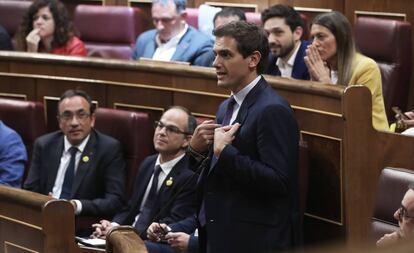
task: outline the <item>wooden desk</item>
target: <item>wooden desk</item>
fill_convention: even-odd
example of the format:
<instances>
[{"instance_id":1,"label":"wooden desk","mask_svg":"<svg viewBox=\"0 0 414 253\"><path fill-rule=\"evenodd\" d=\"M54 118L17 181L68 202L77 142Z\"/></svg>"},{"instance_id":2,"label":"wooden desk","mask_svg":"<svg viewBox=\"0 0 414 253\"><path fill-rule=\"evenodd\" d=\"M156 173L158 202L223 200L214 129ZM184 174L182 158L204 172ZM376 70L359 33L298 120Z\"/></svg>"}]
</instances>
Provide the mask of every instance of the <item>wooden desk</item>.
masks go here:
<instances>
[{"instance_id":1,"label":"wooden desk","mask_svg":"<svg viewBox=\"0 0 414 253\"><path fill-rule=\"evenodd\" d=\"M34 252L51 253L61 252L74 253L91 253L106 252L102 250L87 248L82 248L77 245L74 240L75 236L74 217L73 207L69 202L61 200L55 200L43 195L23 190L0 185L0 253Z\"/></svg>"},{"instance_id":2,"label":"wooden desk","mask_svg":"<svg viewBox=\"0 0 414 253\"><path fill-rule=\"evenodd\" d=\"M367 232L379 170L386 166L403 165L409 169L409 158L408 151L396 152L394 145L406 146L412 144L412 138L378 132L373 129L371 122L371 96L367 88L361 87L344 88L340 86L324 85L311 82L266 76L269 84L290 102L295 112L303 139L308 142L310 162L308 197L305 218L305 239L307 243L318 242L326 240L346 240L351 243L363 242L367 237ZM148 111L155 114L171 105L181 105L189 108L195 115L213 117L220 102L228 96L228 92L217 87L214 69L161 63L143 63L132 61L109 60L7 52L0 52L0 93L25 94L29 100L45 101L50 121L55 121L55 113L50 113L52 106L47 106L51 97L58 97L66 89L79 87L85 90L98 102L99 106Z\"/></svg>"}]
</instances>

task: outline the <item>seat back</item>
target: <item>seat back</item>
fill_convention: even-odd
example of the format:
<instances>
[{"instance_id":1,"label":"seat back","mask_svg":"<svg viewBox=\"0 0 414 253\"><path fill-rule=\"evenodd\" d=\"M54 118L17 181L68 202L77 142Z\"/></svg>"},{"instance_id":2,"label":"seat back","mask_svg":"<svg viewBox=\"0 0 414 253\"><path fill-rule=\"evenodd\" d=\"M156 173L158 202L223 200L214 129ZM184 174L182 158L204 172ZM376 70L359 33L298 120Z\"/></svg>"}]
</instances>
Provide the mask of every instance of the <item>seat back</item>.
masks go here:
<instances>
[{"instance_id":1,"label":"seat back","mask_svg":"<svg viewBox=\"0 0 414 253\"><path fill-rule=\"evenodd\" d=\"M134 183L139 166L143 159L154 152L152 139L154 130L153 129L152 122L146 113L104 108L96 108L96 116L95 129L103 133L113 137L120 141L122 145L125 159L127 163L127 184L126 186L127 192L128 199L132 194Z\"/></svg>"},{"instance_id":2,"label":"seat back","mask_svg":"<svg viewBox=\"0 0 414 253\"><path fill-rule=\"evenodd\" d=\"M0 98L0 119L8 126L16 131L21 137L26 147L26 148L30 162L33 145L36 138L46 133L45 111L42 103L36 102L17 100ZM27 174L28 170L28 166L26 166L24 177L24 179Z\"/></svg>"},{"instance_id":3,"label":"seat back","mask_svg":"<svg viewBox=\"0 0 414 253\"><path fill-rule=\"evenodd\" d=\"M411 26L408 22L386 19L367 17L358 17L354 27L356 45L362 54L374 59L378 64L381 71L382 79L384 101L388 118L390 121L394 120L394 115L391 109L392 106L397 106L404 110L406 110L411 73Z\"/></svg>"},{"instance_id":4,"label":"seat back","mask_svg":"<svg viewBox=\"0 0 414 253\"><path fill-rule=\"evenodd\" d=\"M108 6L86 5L78 5L75 10L74 19L75 28L80 32L80 38L85 44L89 56L93 56L106 58L131 59L134 44L137 36L148 28L148 19L141 9L132 7L122 6Z\"/></svg>"},{"instance_id":5,"label":"seat back","mask_svg":"<svg viewBox=\"0 0 414 253\"><path fill-rule=\"evenodd\" d=\"M198 8L186 8L186 14L187 12L186 20L187 24L197 29L198 29Z\"/></svg>"},{"instance_id":6,"label":"seat back","mask_svg":"<svg viewBox=\"0 0 414 253\"><path fill-rule=\"evenodd\" d=\"M261 13L257 12L245 12L246 17L246 21L250 23L257 24L255 25L261 26L262 24L261 17Z\"/></svg>"},{"instance_id":7,"label":"seat back","mask_svg":"<svg viewBox=\"0 0 414 253\"><path fill-rule=\"evenodd\" d=\"M372 241L376 241L386 233L388 233L398 230L398 221L393 217L394 213L400 206L402 199L410 184L414 183L414 171L397 168L384 168L381 173L378 185L376 201L374 207L373 217L372 217L370 234Z\"/></svg>"},{"instance_id":8,"label":"seat back","mask_svg":"<svg viewBox=\"0 0 414 253\"><path fill-rule=\"evenodd\" d=\"M4 0L0 0L0 23L6 30L10 36L13 37L22 22L22 18L29 8L32 3L31 1L20 1Z\"/></svg>"}]
</instances>

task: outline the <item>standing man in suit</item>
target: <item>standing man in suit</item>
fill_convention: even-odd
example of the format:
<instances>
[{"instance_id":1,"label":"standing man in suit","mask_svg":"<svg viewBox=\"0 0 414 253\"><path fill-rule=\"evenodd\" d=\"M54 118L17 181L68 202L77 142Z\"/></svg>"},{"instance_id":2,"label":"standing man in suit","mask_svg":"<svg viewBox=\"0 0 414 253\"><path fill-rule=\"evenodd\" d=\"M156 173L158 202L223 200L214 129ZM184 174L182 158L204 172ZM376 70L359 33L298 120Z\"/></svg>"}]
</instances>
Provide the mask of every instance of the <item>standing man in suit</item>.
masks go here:
<instances>
[{"instance_id":1,"label":"standing man in suit","mask_svg":"<svg viewBox=\"0 0 414 253\"><path fill-rule=\"evenodd\" d=\"M60 130L40 137L35 141L32 161L27 179L24 184L25 189L62 199L67 199L73 204L76 215L99 216L112 216L118 209L122 207L125 181L125 164L121 150L121 146L118 141L93 129L95 121L94 106L89 95L80 90L67 90L61 97L58 104L58 119Z\"/></svg>"},{"instance_id":2,"label":"standing man in suit","mask_svg":"<svg viewBox=\"0 0 414 253\"><path fill-rule=\"evenodd\" d=\"M216 28L213 33L216 37L214 48L216 56L214 63L218 80L218 86L230 90L232 96L221 104L216 115L217 123L206 121L197 127L190 143L189 151L196 159L202 159L210 148L207 165L201 174L198 185L199 193L199 209L195 220L198 224L200 251L217 253L238 252L271 252L285 249L292 245L299 221L298 180L297 162L298 158L298 126L288 102L276 93L261 75L265 69L268 52L268 42L264 31L255 25L241 21L227 24ZM185 226L190 227L190 222L186 222Z\"/></svg>"},{"instance_id":3,"label":"standing man in suit","mask_svg":"<svg viewBox=\"0 0 414 253\"><path fill-rule=\"evenodd\" d=\"M178 106L174 106L164 112L160 120L155 122L154 147L158 154L147 157L141 164L135 181L134 192L128 204L119 212L115 216L112 222L103 219L99 224L94 224L95 230L92 236L96 238L105 238L108 231L111 227L118 225L133 225L142 237L146 237L146 229L153 222L162 222L167 224L178 221L195 213L196 205L196 185L197 177L191 169L188 157L185 153L192 134L196 126L196 120L186 108ZM154 182L156 177L156 182L154 197L151 193Z\"/></svg>"},{"instance_id":4,"label":"standing man in suit","mask_svg":"<svg viewBox=\"0 0 414 253\"><path fill-rule=\"evenodd\" d=\"M262 12L262 22L268 38L270 50L269 59L269 64L264 73L267 74L298 79L305 80L309 80L310 78L307 67L304 61L305 51L310 43L307 41L301 40L304 30L303 22L299 14L292 7L287 5L277 4L267 9Z\"/></svg>"},{"instance_id":5,"label":"standing man in suit","mask_svg":"<svg viewBox=\"0 0 414 253\"><path fill-rule=\"evenodd\" d=\"M210 67L214 58L212 51L213 42L210 38L197 30L186 23L186 0L153 0L151 12L153 23L156 28L148 31L141 34L137 39L133 54L133 59L137 60L141 57L147 58L151 58L155 60L188 62L193 65Z\"/></svg>"}]
</instances>

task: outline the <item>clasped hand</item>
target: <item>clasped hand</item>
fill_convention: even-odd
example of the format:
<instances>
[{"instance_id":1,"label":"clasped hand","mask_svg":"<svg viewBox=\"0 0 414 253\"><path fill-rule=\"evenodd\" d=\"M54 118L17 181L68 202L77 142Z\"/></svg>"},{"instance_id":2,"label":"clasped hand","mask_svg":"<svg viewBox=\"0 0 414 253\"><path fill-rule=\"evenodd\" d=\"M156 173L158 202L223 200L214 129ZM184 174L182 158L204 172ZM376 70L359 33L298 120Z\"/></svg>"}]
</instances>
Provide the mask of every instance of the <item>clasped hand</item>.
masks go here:
<instances>
[{"instance_id":1,"label":"clasped hand","mask_svg":"<svg viewBox=\"0 0 414 253\"><path fill-rule=\"evenodd\" d=\"M213 143L214 134L214 130L219 127L220 127L220 125L215 123L213 120L207 120L202 123L198 126L197 127L194 132L190 142L191 147L196 151L200 153L204 153L208 150L208 146Z\"/></svg>"},{"instance_id":2,"label":"clasped hand","mask_svg":"<svg viewBox=\"0 0 414 253\"><path fill-rule=\"evenodd\" d=\"M236 136L234 136L238 129L239 129L240 125L241 124L237 123L233 125L229 125L221 127L215 129L214 134L214 156L219 157L222 151L226 145L231 144L235 137Z\"/></svg>"},{"instance_id":3,"label":"clasped hand","mask_svg":"<svg viewBox=\"0 0 414 253\"><path fill-rule=\"evenodd\" d=\"M321 82L328 83L332 83L332 82L330 78L330 70L325 61L323 61L318 50L316 46L310 44L306 50L306 55L304 58L305 63L307 66L309 74L310 74L311 80Z\"/></svg>"}]
</instances>

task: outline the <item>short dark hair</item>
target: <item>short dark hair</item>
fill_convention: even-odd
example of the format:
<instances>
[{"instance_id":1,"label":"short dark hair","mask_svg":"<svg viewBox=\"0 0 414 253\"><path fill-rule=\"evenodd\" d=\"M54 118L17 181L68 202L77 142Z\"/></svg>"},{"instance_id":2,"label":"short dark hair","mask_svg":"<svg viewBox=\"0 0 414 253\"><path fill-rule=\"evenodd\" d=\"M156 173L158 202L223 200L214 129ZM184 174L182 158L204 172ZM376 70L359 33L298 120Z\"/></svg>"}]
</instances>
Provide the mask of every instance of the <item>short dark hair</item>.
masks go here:
<instances>
[{"instance_id":1,"label":"short dark hair","mask_svg":"<svg viewBox=\"0 0 414 253\"><path fill-rule=\"evenodd\" d=\"M215 23L216 19L219 17L226 17L237 16L239 19L240 20L246 21L246 16L243 10L242 10L238 8L231 7L227 7L225 8L224 8L220 11L216 13L213 19L213 23Z\"/></svg>"},{"instance_id":2,"label":"short dark hair","mask_svg":"<svg viewBox=\"0 0 414 253\"><path fill-rule=\"evenodd\" d=\"M176 105L168 107L165 111L164 109L164 113L169 110L173 109L177 109L182 111L186 113L188 117L187 125L187 129L185 131L189 134L193 134L197 126L197 122L195 118L192 114L190 110L185 107L177 105Z\"/></svg>"},{"instance_id":3,"label":"short dark hair","mask_svg":"<svg viewBox=\"0 0 414 253\"><path fill-rule=\"evenodd\" d=\"M263 25L267 20L275 17L284 18L285 22L290 28L292 32L298 27L304 27L302 18L300 16L294 9L293 7L286 5L281 4L277 4L270 7L262 12L261 17Z\"/></svg>"},{"instance_id":4,"label":"short dark hair","mask_svg":"<svg viewBox=\"0 0 414 253\"><path fill-rule=\"evenodd\" d=\"M53 41L54 45L59 46L63 46L73 37L75 33L74 29L73 24L70 20L67 10L63 3L57 0L35 0L29 8L25 15L23 17L18 33L16 33L16 45L18 50L26 51L27 47L26 42L26 38L29 33L33 30L33 18L40 9L48 6L52 14L55 24L55 29L53 37Z\"/></svg>"},{"instance_id":5,"label":"short dark hair","mask_svg":"<svg viewBox=\"0 0 414 253\"><path fill-rule=\"evenodd\" d=\"M82 97L88 102L90 111L90 114L93 114L95 110L95 106L92 102L92 100L91 98L85 91L77 89L68 89L70 90L66 90L61 96L59 100L58 107L60 104L64 99L73 97L78 96ZM59 113L59 110L58 111Z\"/></svg>"},{"instance_id":6,"label":"short dark hair","mask_svg":"<svg viewBox=\"0 0 414 253\"><path fill-rule=\"evenodd\" d=\"M237 48L240 54L245 58L253 53L253 52L258 51L261 55L261 59L256 68L257 74L262 74L266 66L269 52L269 48L268 41L267 37L263 29L254 24L243 21L235 21L218 27L213 30L213 35L217 37L222 37L226 36L234 38L237 44Z\"/></svg>"}]
</instances>

